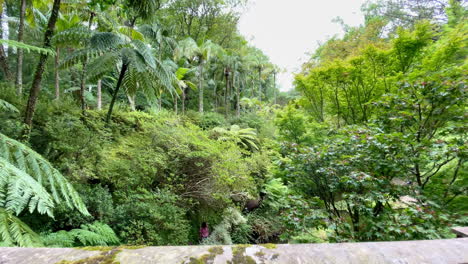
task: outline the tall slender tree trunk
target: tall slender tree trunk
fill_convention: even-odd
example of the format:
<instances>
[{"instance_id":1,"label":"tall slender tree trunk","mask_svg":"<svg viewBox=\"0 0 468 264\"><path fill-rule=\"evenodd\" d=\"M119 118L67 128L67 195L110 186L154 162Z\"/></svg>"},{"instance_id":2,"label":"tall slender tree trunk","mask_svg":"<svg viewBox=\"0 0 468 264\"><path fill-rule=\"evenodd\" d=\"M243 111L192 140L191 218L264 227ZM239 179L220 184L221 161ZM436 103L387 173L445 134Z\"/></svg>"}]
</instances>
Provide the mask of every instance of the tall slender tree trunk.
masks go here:
<instances>
[{"instance_id":1,"label":"tall slender tree trunk","mask_svg":"<svg viewBox=\"0 0 468 264\"><path fill-rule=\"evenodd\" d=\"M131 111L136 111L135 95L131 95L127 94L127 99L128 99Z\"/></svg>"},{"instance_id":2,"label":"tall slender tree trunk","mask_svg":"<svg viewBox=\"0 0 468 264\"><path fill-rule=\"evenodd\" d=\"M228 68L225 68L224 72L225 80L226 84L225 82L224 100L225 115L227 116L228 114L229 105L228 104L228 100L229 82L230 81L229 78L230 72Z\"/></svg>"},{"instance_id":3,"label":"tall slender tree trunk","mask_svg":"<svg viewBox=\"0 0 468 264\"><path fill-rule=\"evenodd\" d=\"M274 78L273 82L274 84L273 83L274 87L274 104L277 104L277 94L276 79L276 70L273 74L273 78Z\"/></svg>"},{"instance_id":4,"label":"tall slender tree trunk","mask_svg":"<svg viewBox=\"0 0 468 264\"><path fill-rule=\"evenodd\" d=\"M54 70L55 88L55 100L59 100L60 96L60 86L59 67L59 62L60 50L57 46L56 51L55 61Z\"/></svg>"},{"instance_id":5,"label":"tall slender tree trunk","mask_svg":"<svg viewBox=\"0 0 468 264\"><path fill-rule=\"evenodd\" d=\"M81 108L83 112L83 114L86 109L86 104L84 95L86 83L86 71L88 60L86 56L84 60L82 66L83 66L81 74L80 91L80 100ZM89 20L89 24L88 27L91 31L93 20L95 15L92 11L90 14Z\"/></svg>"},{"instance_id":6,"label":"tall slender tree trunk","mask_svg":"<svg viewBox=\"0 0 468 264\"><path fill-rule=\"evenodd\" d=\"M182 108L181 111L182 109L182 114L185 114L185 108L186 94L185 92L186 88L183 88L182 91L182 95L181 102L182 100L181 104L182 102L181 106Z\"/></svg>"},{"instance_id":7,"label":"tall slender tree trunk","mask_svg":"<svg viewBox=\"0 0 468 264\"><path fill-rule=\"evenodd\" d=\"M236 95L236 116L239 117L240 115L240 86L242 85L242 81L240 80L239 79L239 83L236 87L235 85Z\"/></svg>"},{"instance_id":8,"label":"tall slender tree trunk","mask_svg":"<svg viewBox=\"0 0 468 264\"><path fill-rule=\"evenodd\" d=\"M258 78L259 86L258 90L259 88L258 94L259 92L259 101L262 101L262 88L261 77L262 69L260 66L258 69Z\"/></svg>"},{"instance_id":9,"label":"tall slender tree trunk","mask_svg":"<svg viewBox=\"0 0 468 264\"><path fill-rule=\"evenodd\" d=\"M22 49L17 49L17 69L16 82L17 94L20 95L22 94L23 86L23 54L24 54ZM20 18L18 32L18 42L23 42L24 32L25 10L26 12L26 0L21 0L20 9Z\"/></svg>"},{"instance_id":10,"label":"tall slender tree trunk","mask_svg":"<svg viewBox=\"0 0 468 264\"><path fill-rule=\"evenodd\" d=\"M123 63L122 66L117 84L111 101L106 119L106 123L109 123L111 118L112 113L115 102L120 88L124 77L129 65L127 63Z\"/></svg>"},{"instance_id":11,"label":"tall slender tree trunk","mask_svg":"<svg viewBox=\"0 0 468 264\"><path fill-rule=\"evenodd\" d=\"M158 99L158 106L160 112L162 109L162 93L160 93L160 95Z\"/></svg>"},{"instance_id":12,"label":"tall slender tree trunk","mask_svg":"<svg viewBox=\"0 0 468 264\"><path fill-rule=\"evenodd\" d=\"M176 94L174 97L174 110L175 114L178 114L178 97Z\"/></svg>"},{"instance_id":13,"label":"tall slender tree trunk","mask_svg":"<svg viewBox=\"0 0 468 264\"><path fill-rule=\"evenodd\" d=\"M0 44L0 66L4 74L6 80L12 80L12 76L8 63L6 53L2 44ZM3 24L2 22L3 12L0 12L0 37L3 38ZM1 6L0 9L2 9Z\"/></svg>"},{"instance_id":14,"label":"tall slender tree trunk","mask_svg":"<svg viewBox=\"0 0 468 264\"><path fill-rule=\"evenodd\" d=\"M36 106L41 88L41 83L47 60L49 55L45 53L40 55L39 60L33 80L27 105L25 113L25 119L24 121L27 126L31 127L33 118L35 112ZM51 39L54 33L55 25L58 17L61 1L62 0L54 0L51 14L49 19L47 28L44 37L44 41L43 48L51 48Z\"/></svg>"},{"instance_id":15,"label":"tall slender tree trunk","mask_svg":"<svg viewBox=\"0 0 468 264\"><path fill-rule=\"evenodd\" d=\"M199 88L198 86L199 92L199 112L202 113L203 113L204 108L203 101L203 66L203 61L200 62L199 71L199 75L200 73L199 80Z\"/></svg>"},{"instance_id":16,"label":"tall slender tree trunk","mask_svg":"<svg viewBox=\"0 0 468 264\"><path fill-rule=\"evenodd\" d=\"M97 83L97 110L102 110L102 81L100 78Z\"/></svg>"},{"instance_id":17,"label":"tall slender tree trunk","mask_svg":"<svg viewBox=\"0 0 468 264\"><path fill-rule=\"evenodd\" d=\"M213 110L215 112L217 112L218 108L218 102L217 89L217 85L215 81L213 92L214 103ZM213 74L212 79L215 80L216 75L216 71L213 71Z\"/></svg>"}]
</instances>

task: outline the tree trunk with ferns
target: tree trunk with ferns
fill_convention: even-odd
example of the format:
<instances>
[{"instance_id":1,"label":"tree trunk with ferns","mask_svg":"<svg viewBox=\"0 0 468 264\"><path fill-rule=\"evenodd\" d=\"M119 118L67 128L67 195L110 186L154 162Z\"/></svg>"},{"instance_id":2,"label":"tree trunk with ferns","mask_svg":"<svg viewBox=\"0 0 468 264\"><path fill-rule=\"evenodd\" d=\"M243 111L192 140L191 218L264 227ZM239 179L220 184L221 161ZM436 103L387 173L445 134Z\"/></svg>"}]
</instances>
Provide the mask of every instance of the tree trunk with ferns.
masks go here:
<instances>
[{"instance_id":1,"label":"tree trunk with ferns","mask_svg":"<svg viewBox=\"0 0 468 264\"><path fill-rule=\"evenodd\" d=\"M16 82L17 94L20 95L22 94L23 86L23 54L24 54L22 49L18 49L17 52L17 69ZM21 0L20 9L20 14L18 32L18 42L23 42L24 36L24 26L25 20L26 4L26 0Z\"/></svg>"},{"instance_id":2,"label":"tree trunk with ferns","mask_svg":"<svg viewBox=\"0 0 468 264\"><path fill-rule=\"evenodd\" d=\"M40 55L39 60L33 80L27 105L25 113L25 118L24 122L27 126L31 127L33 118L36 108L36 106L41 88L41 83L47 60L49 56L46 52ZM54 0L52 10L44 37L44 41L43 48L47 49L51 48L51 39L53 35L60 8L61 0Z\"/></svg>"}]
</instances>

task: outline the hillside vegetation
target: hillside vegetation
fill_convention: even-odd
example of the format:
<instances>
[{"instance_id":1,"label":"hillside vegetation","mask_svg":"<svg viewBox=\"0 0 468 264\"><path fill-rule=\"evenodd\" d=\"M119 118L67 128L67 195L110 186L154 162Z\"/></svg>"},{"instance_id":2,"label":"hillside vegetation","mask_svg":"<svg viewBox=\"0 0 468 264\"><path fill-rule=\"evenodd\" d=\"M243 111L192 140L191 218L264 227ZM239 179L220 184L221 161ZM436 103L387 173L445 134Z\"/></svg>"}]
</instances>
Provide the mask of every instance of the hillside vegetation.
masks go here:
<instances>
[{"instance_id":1,"label":"hillside vegetation","mask_svg":"<svg viewBox=\"0 0 468 264\"><path fill-rule=\"evenodd\" d=\"M237 24L245 1L143 1L121 0L65 1L56 0L13 1L0 1L0 18L5 20L0 48L0 238L2 246L74 247L79 246L298 243L432 239L453 237L449 227L468 225L467 115L467 9L461 1L369 1L363 8L365 23L358 27L343 26L344 34L330 39L320 46L295 76L293 92L280 92L275 80L280 68L238 33ZM198 231L204 221L210 229L210 236L201 242Z\"/></svg>"}]
</instances>

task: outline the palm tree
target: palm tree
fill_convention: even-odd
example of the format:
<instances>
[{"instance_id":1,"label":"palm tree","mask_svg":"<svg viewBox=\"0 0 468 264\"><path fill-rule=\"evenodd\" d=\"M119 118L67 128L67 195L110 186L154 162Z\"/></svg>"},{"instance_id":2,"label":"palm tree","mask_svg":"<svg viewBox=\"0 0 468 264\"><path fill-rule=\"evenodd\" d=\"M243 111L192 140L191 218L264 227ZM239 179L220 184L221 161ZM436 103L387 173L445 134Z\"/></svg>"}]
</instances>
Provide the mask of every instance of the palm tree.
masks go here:
<instances>
[{"instance_id":1,"label":"palm tree","mask_svg":"<svg viewBox=\"0 0 468 264\"><path fill-rule=\"evenodd\" d=\"M184 115L185 111L185 99L186 89L189 88L193 89L193 90L197 89L196 85L190 81L189 81L187 77L191 70L188 68L178 68L175 74L177 79L177 85L178 89L177 93L181 95L182 107L182 112ZM175 96L175 101L174 103L175 111L177 114L177 96Z\"/></svg>"},{"instance_id":2,"label":"palm tree","mask_svg":"<svg viewBox=\"0 0 468 264\"><path fill-rule=\"evenodd\" d=\"M203 114L204 107L203 100L204 96L203 92L203 80L204 68L205 64L209 62L212 56L217 54L221 51L221 47L208 40L203 43L199 46L192 38L187 38L187 39L180 41L178 46L175 52L175 56L177 59L184 58L188 59L190 62L197 61L199 70L198 76L199 104L199 112Z\"/></svg>"},{"instance_id":3,"label":"palm tree","mask_svg":"<svg viewBox=\"0 0 468 264\"><path fill-rule=\"evenodd\" d=\"M251 67L252 68L257 71L258 94L258 98L261 102L263 94L262 80L262 76L263 70L269 65L268 58L264 55L259 53L255 53L251 55L250 54L249 63Z\"/></svg>"}]
</instances>

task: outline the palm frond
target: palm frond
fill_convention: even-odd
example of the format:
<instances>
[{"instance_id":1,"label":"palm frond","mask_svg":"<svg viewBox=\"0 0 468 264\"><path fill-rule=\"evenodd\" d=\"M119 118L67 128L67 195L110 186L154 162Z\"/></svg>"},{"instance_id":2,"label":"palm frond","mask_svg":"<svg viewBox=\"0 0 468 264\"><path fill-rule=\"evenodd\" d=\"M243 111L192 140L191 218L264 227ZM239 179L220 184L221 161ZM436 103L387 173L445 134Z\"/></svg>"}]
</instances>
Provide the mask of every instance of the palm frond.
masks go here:
<instances>
[{"instance_id":1,"label":"palm frond","mask_svg":"<svg viewBox=\"0 0 468 264\"><path fill-rule=\"evenodd\" d=\"M118 30L119 32L131 39L134 40L144 41L145 39L144 35L140 32L133 28L128 26L120 26Z\"/></svg>"}]
</instances>

